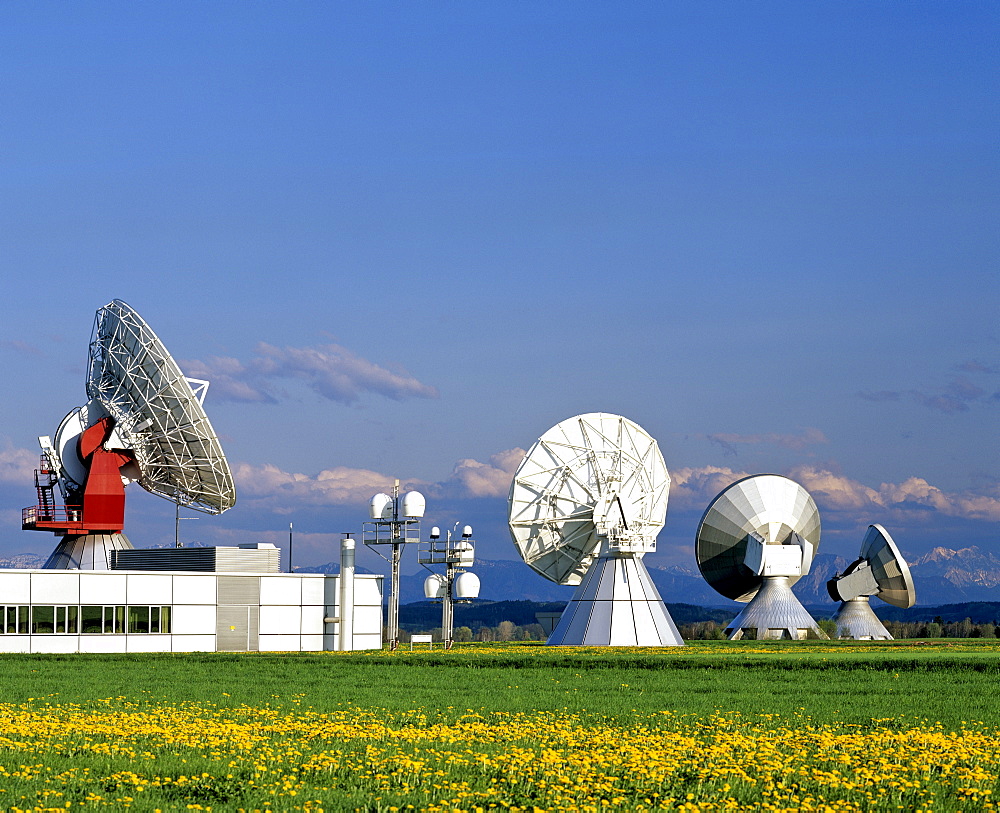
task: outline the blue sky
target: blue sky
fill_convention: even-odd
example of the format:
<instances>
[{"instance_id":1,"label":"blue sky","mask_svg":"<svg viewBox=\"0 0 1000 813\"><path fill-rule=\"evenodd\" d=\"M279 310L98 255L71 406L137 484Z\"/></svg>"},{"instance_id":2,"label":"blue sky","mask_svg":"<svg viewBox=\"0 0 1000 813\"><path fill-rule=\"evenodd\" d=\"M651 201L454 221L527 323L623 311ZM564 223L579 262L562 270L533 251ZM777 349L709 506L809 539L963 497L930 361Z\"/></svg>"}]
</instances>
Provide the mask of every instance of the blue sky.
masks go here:
<instances>
[{"instance_id":1,"label":"blue sky","mask_svg":"<svg viewBox=\"0 0 1000 813\"><path fill-rule=\"evenodd\" d=\"M823 551L853 556L868 522L882 522L913 557L935 546L1000 546L1000 272L1000 99L998 89L1000 10L996 3L171 3L6 3L0 9L0 191L0 260L6 296L0 339L0 554L51 550L52 537L19 531L19 509L32 502L36 435L53 433L64 413L83 402L86 349L95 309L121 297L147 319L188 373L212 379L206 406L237 474L240 501L230 513L183 525L190 542L281 541L294 520L300 564L329 561L340 532L359 529L368 497L398 477L428 492L430 522L472 522L485 558L517 558L506 532L504 495L519 454L553 423L585 411L618 411L657 437L674 479L669 517L652 564L690 564L697 520L714 493L742 474L775 471L798 478L815 496L824 522ZM173 507L130 487L127 534L138 547L173 539Z\"/></svg>"}]
</instances>

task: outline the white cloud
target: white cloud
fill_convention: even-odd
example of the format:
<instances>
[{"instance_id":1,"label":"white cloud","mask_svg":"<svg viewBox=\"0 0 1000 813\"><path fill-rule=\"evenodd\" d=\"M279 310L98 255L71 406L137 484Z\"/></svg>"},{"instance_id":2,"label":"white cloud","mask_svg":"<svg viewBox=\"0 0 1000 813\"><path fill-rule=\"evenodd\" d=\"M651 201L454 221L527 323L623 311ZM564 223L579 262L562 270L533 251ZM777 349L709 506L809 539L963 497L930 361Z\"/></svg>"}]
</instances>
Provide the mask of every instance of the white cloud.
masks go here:
<instances>
[{"instance_id":1,"label":"white cloud","mask_svg":"<svg viewBox=\"0 0 1000 813\"><path fill-rule=\"evenodd\" d=\"M260 381L253 383L249 380L255 376L237 358L212 356L204 360L187 360L178 362L185 374L192 377L210 381L210 390L212 399L250 403L255 402L276 403L277 399L266 389L266 382Z\"/></svg>"},{"instance_id":2,"label":"white cloud","mask_svg":"<svg viewBox=\"0 0 1000 813\"><path fill-rule=\"evenodd\" d=\"M392 489L394 478L371 470L338 467L324 470L315 475L287 472L271 464L255 466L247 463L240 463L233 468L239 496L271 505L278 512L290 510L296 505L348 505L366 503L375 493ZM427 484L417 480L410 480L403 483L403 489L418 488Z\"/></svg>"},{"instance_id":3,"label":"white cloud","mask_svg":"<svg viewBox=\"0 0 1000 813\"><path fill-rule=\"evenodd\" d=\"M24 449L13 448L8 441L0 451L0 482L23 485L27 488L33 488L35 470L39 464L39 452L34 452Z\"/></svg>"},{"instance_id":4,"label":"white cloud","mask_svg":"<svg viewBox=\"0 0 1000 813\"><path fill-rule=\"evenodd\" d=\"M669 503L671 507L682 510L703 510L715 496L738 479L747 476L747 472L740 472L727 467L706 466L694 468L688 467L670 470L671 482L669 496Z\"/></svg>"},{"instance_id":5,"label":"white cloud","mask_svg":"<svg viewBox=\"0 0 1000 813\"><path fill-rule=\"evenodd\" d=\"M233 468L240 498L267 505L280 512L289 511L296 505L357 505L366 503L379 491L388 492L392 487L395 478L372 470L338 467L324 470L315 475L285 471L272 464L254 465L242 462ZM446 494L457 499L506 496L513 473L523 457L524 450L516 448L495 454L485 463L471 459L462 459L455 464L452 473L446 481L438 483L412 478L401 482L401 490L418 489L428 494Z\"/></svg>"},{"instance_id":6,"label":"white cloud","mask_svg":"<svg viewBox=\"0 0 1000 813\"><path fill-rule=\"evenodd\" d=\"M928 511L944 516L994 522L1000 521L1000 488L994 486L986 492L947 492L915 475L897 483L882 483L876 488L822 466L802 465L784 472L810 492L825 516L843 514L864 521L880 521L869 517L891 518L901 523L926 519ZM391 490L394 477L376 471L339 466L311 474L284 471L276 465L240 463L233 468L239 497L279 513L287 513L302 505L363 505L377 492ZM457 499L506 497L513 473L525 455L524 449L516 448L495 453L485 462L467 458L459 460L446 480L438 483L412 478L401 482L403 490L418 488L426 493ZM700 467L680 467L671 470L670 507L677 511L702 511L721 490L751 473L734 468L708 465ZM9 441L0 450L0 482L30 488L38 461L37 452L12 447Z\"/></svg>"},{"instance_id":7,"label":"white cloud","mask_svg":"<svg viewBox=\"0 0 1000 813\"><path fill-rule=\"evenodd\" d=\"M491 456L487 464L471 459L462 459L456 463L449 482L458 485L465 496L478 497L506 497L509 491L513 474L525 455L525 450L518 448L503 451Z\"/></svg>"},{"instance_id":8,"label":"white cloud","mask_svg":"<svg viewBox=\"0 0 1000 813\"><path fill-rule=\"evenodd\" d=\"M865 522L875 521L874 516L890 516L902 523L919 517L925 518L928 509L945 516L1000 522L1000 494L979 494L971 492L947 492L918 477L911 477L900 483L882 483L876 488L823 467L804 465L789 470L786 474L809 491L824 516L843 514ZM703 510L718 493L748 473L724 467L706 466L695 468L679 468L671 471L670 505L678 510Z\"/></svg>"},{"instance_id":9,"label":"white cloud","mask_svg":"<svg viewBox=\"0 0 1000 813\"><path fill-rule=\"evenodd\" d=\"M789 472L789 476L807 489L822 509L857 512L881 505L881 498L878 491L851 479L824 469L807 466L800 466Z\"/></svg>"},{"instance_id":10,"label":"white cloud","mask_svg":"<svg viewBox=\"0 0 1000 813\"><path fill-rule=\"evenodd\" d=\"M423 383L403 370L394 371L367 360L338 344L329 344L313 347L278 347L260 342L253 357L247 363L235 358L214 356L203 360L190 360L178 362L187 375L209 380L212 384L211 395L227 400L241 402L277 402L281 396L278 380L298 380L319 395L330 400L348 404L355 402L364 394L371 393L395 400L410 398L438 398L438 391L433 387Z\"/></svg>"},{"instance_id":11,"label":"white cloud","mask_svg":"<svg viewBox=\"0 0 1000 813\"><path fill-rule=\"evenodd\" d=\"M877 488L868 487L855 480L823 469L804 466L793 470L790 475L811 492L822 510L849 511L854 513L879 510L887 511L901 520L916 511L923 513L930 509L942 515L988 521L1000 521L1000 495L947 492L918 477L911 477L899 484L883 483Z\"/></svg>"}]
</instances>

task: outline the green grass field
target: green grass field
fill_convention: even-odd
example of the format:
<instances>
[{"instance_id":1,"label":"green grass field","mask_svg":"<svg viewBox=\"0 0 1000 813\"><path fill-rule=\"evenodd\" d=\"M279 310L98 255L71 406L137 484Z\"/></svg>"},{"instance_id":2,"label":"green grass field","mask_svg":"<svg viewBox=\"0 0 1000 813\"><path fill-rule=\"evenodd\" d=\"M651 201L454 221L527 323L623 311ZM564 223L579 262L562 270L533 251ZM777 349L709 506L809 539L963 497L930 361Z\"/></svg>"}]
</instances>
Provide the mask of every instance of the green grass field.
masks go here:
<instances>
[{"instance_id":1,"label":"green grass field","mask_svg":"<svg viewBox=\"0 0 1000 813\"><path fill-rule=\"evenodd\" d=\"M743 809L992 809L1000 765L1000 642L947 640L934 642L694 642L682 649L567 649L528 644L468 644L452 650L303 654L0 656L0 809L63 809L78 806L140 809L290 810L489 809Z\"/></svg>"}]
</instances>

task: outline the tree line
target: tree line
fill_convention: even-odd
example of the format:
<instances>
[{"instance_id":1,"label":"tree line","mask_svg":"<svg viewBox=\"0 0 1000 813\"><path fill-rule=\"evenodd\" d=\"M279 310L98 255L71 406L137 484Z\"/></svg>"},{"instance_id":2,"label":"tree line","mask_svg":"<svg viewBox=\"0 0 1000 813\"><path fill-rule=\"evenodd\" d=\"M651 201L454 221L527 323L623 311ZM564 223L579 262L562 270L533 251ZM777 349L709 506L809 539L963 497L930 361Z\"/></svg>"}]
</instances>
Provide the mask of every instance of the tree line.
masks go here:
<instances>
[{"instance_id":1,"label":"tree line","mask_svg":"<svg viewBox=\"0 0 1000 813\"><path fill-rule=\"evenodd\" d=\"M969 617L960 621L946 622L939 616L932 621L883 621L884 626L895 639L952 638L1000 638L1000 625L993 623L973 623ZM479 625L475 628L463 625L454 628L454 642L532 641L545 641L547 636L542 626L538 623L521 625L505 619L496 626ZM708 620L677 625L682 637L686 640L724 640L727 623ZM817 620L818 626L832 638L836 638L836 625L831 619ZM441 626L412 632L416 634L433 634L435 642L443 640ZM408 643L411 632L400 630L401 642Z\"/></svg>"},{"instance_id":2,"label":"tree line","mask_svg":"<svg viewBox=\"0 0 1000 813\"><path fill-rule=\"evenodd\" d=\"M494 627L483 625L473 628L465 625L455 627L453 633L453 641L458 642L529 641L544 641L547 637L542 626L536 623L523 625L518 625L508 620L504 620ZM442 640L442 627L435 627L427 630L410 632L405 630L400 630L400 641L407 644L410 634L431 634L436 642Z\"/></svg>"},{"instance_id":3,"label":"tree line","mask_svg":"<svg viewBox=\"0 0 1000 813\"><path fill-rule=\"evenodd\" d=\"M926 638L987 638L991 639L1000 637L1000 627L993 622L981 623L974 623L968 617L960 621L946 622L939 616L930 622L911 622L885 621L884 625L892 636L897 639Z\"/></svg>"},{"instance_id":4,"label":"tree line","mask_svg":"<svg viewBox=\"0 0 1000 813\"><path fill-rule=\"evenodd\" d=\"M932 622L920 621L883 621L883 625L894 639L953 638L1000 638L1000 626L992 622L982 623L975 623L968 617L960 621L946 622L938 615ZM684 640L720 640L726 638L725 631L727 624L709 620L679 625L679 630ZM835 638L837 633L835 622L829 619L817 620L817 624L829 637Z\"/></svg>"}]
</instances>

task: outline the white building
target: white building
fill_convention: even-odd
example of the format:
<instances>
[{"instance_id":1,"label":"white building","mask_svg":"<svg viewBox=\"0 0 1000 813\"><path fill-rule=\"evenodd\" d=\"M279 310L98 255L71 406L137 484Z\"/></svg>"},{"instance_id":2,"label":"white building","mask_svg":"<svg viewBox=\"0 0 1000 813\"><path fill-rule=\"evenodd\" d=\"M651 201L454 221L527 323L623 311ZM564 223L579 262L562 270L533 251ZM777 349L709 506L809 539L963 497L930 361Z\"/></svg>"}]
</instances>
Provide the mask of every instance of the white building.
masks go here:
<instances>
[{"instance_id":1,"label":"white building","mask_svg":"<svg viewBox=\"0 0 1000 813\"><path fill-rule=\"evenodd\" d=\"M0 652L36 653L73 652L321 651L340 649L339 575L139 570L35 570L0 570ZM382 644L382 575L364 574L354 576L353 649L379 649Z\"/></svg>"}]
</instances>

